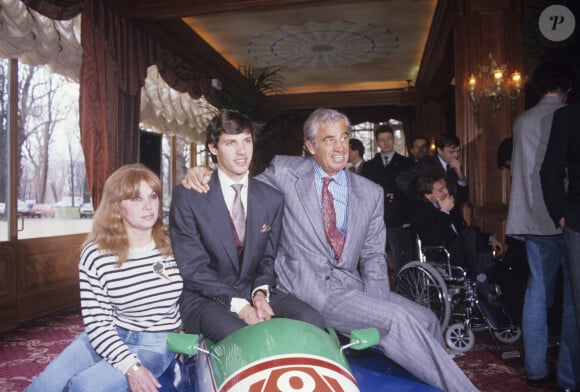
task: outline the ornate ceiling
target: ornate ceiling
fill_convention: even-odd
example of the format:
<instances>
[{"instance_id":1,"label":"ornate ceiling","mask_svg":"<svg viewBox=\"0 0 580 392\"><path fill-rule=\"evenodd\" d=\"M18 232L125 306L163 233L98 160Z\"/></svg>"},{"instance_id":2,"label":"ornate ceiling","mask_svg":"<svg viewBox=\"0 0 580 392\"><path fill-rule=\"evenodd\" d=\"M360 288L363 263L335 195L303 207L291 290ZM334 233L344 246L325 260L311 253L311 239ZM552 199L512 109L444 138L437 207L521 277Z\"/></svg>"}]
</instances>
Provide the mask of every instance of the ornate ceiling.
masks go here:
<instances>
[{"instance_id":1,"label":"ornate ceiling","mask_svg":"<svg viewBox=\"0 0 580 392\"><path fill-rule=\"evenodd\" d=\"M129 0L126 7L132 15L145 20L165 20L179 18L234 68L244 65L269 66L281 67L286 87L286 94L307 93L352 92L404 89L409 79L414 84L418 74L436 6L437 0L327 1L282 0L274 1L259 0L243 1L225 0L221 1L157 0Z\"/></svg>"}]
</instances>

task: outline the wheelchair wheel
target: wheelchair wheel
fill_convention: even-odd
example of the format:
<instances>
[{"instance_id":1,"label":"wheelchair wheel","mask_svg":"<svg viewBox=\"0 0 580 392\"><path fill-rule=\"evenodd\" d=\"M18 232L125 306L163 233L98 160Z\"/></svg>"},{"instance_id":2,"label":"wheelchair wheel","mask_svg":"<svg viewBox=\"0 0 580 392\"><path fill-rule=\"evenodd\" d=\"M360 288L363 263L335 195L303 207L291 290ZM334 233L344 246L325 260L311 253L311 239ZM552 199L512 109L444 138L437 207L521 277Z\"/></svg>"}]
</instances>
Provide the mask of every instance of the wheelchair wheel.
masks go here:
<instances>
[{"instance_id":1,"label":"wheelchair wheel","mask_svg":"<svg viewBox=\"0 0 580 392\"><path fill-rule=\"evenodd\" d=\"M415 261L404 265L398 274L395 281L396 292L410 300L430 309L435 313L441 325L442 330L445 330L449 322L451 312L451 308L448 296L447 287L443 279L437 270L432 266L426 263Z\"/></svg>"},{"instance_id":2,"label":"wheelchair wheel","mask_svg":"<svg viewBox=\"0 0 580 392\"><path fill-rule=\"evenodd\" d=\"M466 332L464 323L455 323L448 327L445 333L445 341L448 347L458 352L464 353L470 350L474 345L475 341L475 337L473 332L470 327Z\"/></svg>"},{"instance_id":3,"label":"wheelchair wheel","mask_svg":"<svg viewBox=\"0 0 580 392\"><path fill-rule=\"evenodd\" d=\"M509 344L514 343L520 339L522 333L521 328L517 326L512 327L503 329L493 332L494 335L500 342Z\"/></svg>"}]
</instances>

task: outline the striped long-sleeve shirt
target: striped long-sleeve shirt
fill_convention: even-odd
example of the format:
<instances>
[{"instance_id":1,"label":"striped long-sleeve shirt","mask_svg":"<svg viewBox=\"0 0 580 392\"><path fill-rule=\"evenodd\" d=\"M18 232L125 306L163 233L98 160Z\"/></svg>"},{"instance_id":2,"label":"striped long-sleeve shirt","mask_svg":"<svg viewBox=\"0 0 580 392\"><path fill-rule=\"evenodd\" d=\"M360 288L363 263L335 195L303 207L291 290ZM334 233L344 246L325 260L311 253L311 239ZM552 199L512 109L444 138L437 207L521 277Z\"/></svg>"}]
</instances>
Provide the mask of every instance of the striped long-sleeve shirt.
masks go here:
<instances>
[{"instance_id":1,"label":"striped long-sleeve shirt","mask_svg":"<svg viewBox=\"0 0 580 392\"><path fill-rule=\"evenodd\" d=\"M79 265L81 306L85 329L93 347L105 360L124 373L138 360L117 334L116 326L129 330L151 332L176 330L181 324L178 303L183 284L174 256L168 257L160 255L152 241L147 247L131 249L127 259L121 267L117 266L117 255L100 251L95 243L88 244L81 253Z\"/></svg>"}]
</instances>

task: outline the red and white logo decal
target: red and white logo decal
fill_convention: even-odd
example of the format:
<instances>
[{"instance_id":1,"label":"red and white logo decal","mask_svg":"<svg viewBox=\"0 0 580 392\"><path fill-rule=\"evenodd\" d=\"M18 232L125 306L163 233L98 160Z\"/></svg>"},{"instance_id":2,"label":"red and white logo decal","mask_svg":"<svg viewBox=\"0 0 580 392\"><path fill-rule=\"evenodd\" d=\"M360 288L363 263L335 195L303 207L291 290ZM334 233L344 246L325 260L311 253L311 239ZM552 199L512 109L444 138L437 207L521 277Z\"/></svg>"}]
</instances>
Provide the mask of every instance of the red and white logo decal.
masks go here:
<instances>
[{"instance_id":1,"label":"red and white logo decal","mask_svg":"<svg viewBox=\"0 0 580 392\"><path fill-rule=\"evenodd\" d=\"M359 392L356 382L351 374L341 366L322 357L306 356L297 356L280 356L267 358L266 360L254 363L239 371L226 380L219 389L220 392L354 392Z\"/></svg>"}]
</instances>

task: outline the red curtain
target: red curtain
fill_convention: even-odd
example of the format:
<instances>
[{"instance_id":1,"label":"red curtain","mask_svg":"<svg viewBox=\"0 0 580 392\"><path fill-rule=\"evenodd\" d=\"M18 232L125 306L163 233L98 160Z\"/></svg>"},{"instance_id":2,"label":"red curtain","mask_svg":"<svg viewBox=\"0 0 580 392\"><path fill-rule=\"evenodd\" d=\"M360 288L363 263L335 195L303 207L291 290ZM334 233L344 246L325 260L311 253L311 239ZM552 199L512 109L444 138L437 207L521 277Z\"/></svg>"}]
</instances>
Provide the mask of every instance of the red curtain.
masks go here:
<instances>
[{"instance_id":1,"label":"red curtain","mask_svg":"<svg viewBox=\"0 0 580 392\"><path fill-rule=\"evenodd\" d=\"M83 52L80 80L80 120L81 142L85 158L87 181L94 205L98 207L105 181L112 172L122 165L137 162L139 158L139 134L140 92L149 65L157 64L161 75L171 87L183 92L187 92L194 98L199 98L210 83L186 62L169 52L148 33L133 21L117 13L105 0L23 0L29 7L46 16L55 19L70 19L82 11L81 32Z\"/></svg>"},{"instance_id":2,"label":"red curtain","mask_svg":"<svg viewBox=\"0 0 580 392\"><path fill-rule=\"evenodd\" d=\"M105 180L116 169L124 164L137 162L139 158L139 132L140 90L145 80L147 67L152 64L157 64L163 77L176 89L188 92L196 99L202 94L201 89L209 84L183 61L167 51L151 36L132 21L120 15L103 1L87 0L84 4L82 16L82 31L83 63L81 68L80 109L81 140L85 158L89 189L96 207L99 203Z\"/></svg>"}]
</instances>

